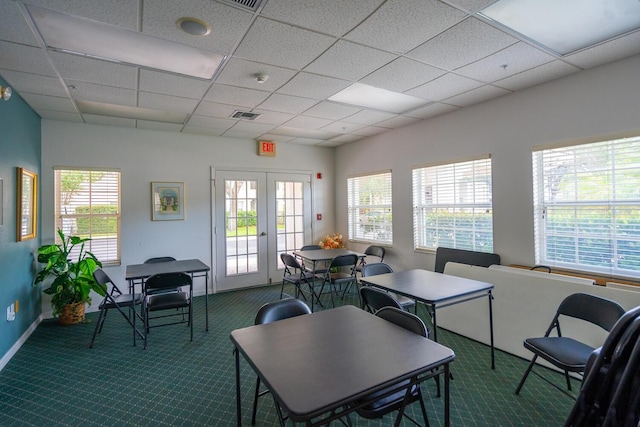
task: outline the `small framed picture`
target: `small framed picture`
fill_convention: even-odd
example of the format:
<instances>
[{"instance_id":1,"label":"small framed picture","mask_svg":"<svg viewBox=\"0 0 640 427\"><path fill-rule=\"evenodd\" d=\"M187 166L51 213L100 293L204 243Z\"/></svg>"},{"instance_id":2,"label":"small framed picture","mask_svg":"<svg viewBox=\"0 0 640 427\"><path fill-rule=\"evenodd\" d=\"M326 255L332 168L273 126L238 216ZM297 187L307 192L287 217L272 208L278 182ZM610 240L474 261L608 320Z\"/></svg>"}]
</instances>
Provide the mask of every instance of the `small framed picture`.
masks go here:
<instances>
[{"instance_id":1,"label":"small framed picture","mask_svg":"<svg viewBox=\"0 0 640 427\"><path fill-rule=\"evenodd\" d=\"M152 221L179 220L184 220L185 215L184 208L184 183L178 182L151 182L151 189Z\"/></svg>"}]
</instances>

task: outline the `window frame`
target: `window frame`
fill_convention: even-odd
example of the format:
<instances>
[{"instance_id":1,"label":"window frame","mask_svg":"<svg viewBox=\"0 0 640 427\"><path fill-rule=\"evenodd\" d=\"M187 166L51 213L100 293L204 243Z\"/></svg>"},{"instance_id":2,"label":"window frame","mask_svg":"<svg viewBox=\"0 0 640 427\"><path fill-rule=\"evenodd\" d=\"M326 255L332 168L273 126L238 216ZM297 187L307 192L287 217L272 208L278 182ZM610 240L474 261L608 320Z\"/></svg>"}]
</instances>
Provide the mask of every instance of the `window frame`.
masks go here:
<instances>
[{"instance_id":1,"label":"window frame","mask_svg":"<svg viewBox=\"0 0 640 427\"><path fill-rule=\"evenodd\" d=\"M631 185L626 184L626 179L635 172L640 178L640 162L632 162L640 145L640 136L606 138L553 146L533 147L532 156L535 263L568 270L590 272L615 277L640 277L640 252L622 250L623 244L640 246L640 223L635 230L628 212L640 210L640 193L635 180L631 177ZM562 251L561 240L574 239L573 261L569 261L570 251ZM599 153L608 155L603 163L589 165L584 158L596 158ZM566 227L560 227L563 216L568 227L567 215L572 212L572 232ZM635 198L624 198L626 188L635 188ZM557 165L568 169L557 169L555 174L548 170L555 159ZM569 159L570 153L574 162L567 168L566 163L560 164L559 158ZM597 241L608 242L608 247L596 245ZM635 257L637 265L636 269L631 268ZM567 195L573 193L573 200L566 199ZM622 216L627 216L631 223L626 223ZM592 245L579 245L590 240ZM627 255L626 264L629 268L623 268ZM563 190L563 185L571 190ZM605 249L604 253L597 249Z\"/></svg>"},{"instance_id":2,"label":"window frame","mask_svg":"<svg viewBox=\"0 0 640 427\"><path fill-rule=\"evenodd\" d=\"M413 235L414 251L434 253L439 246L490 253L492 253L494 248L493 235L493 180L492 161L491 154L481 156L416 166L412 167L413 225ZM460 210L471 211L471 227L456 226L456 215ZM440 221L438 213L434 216L435 226L428 227L425 214L430 210L441 211L452 218L448 221ZM458 202L458 193L464 185L473 184L473 201ZM425 174L440 174L443 178L439 191L437 182L431 185L427 184ZM484 181L483 201L476 201L476 186ZM463 175L457 176L457 169L462 173L470 167L473 173L470 178L468 175L463 183L462 179ZM448 241L442 242L439 236L444 232L448 232L453 237ZM488 220L477 218L483 209L489 216ZM485 174L481 175L475 171L478 167L488 171L488 180ZM465 240L458 238L464 233L472 235L470 240ZM428 236L428 229L432 230L432 240ZM448 198L453 201L446 202L438 200ZM453 195L451 195L451 189L446 187L453 187ZM433 201L427 201L429 194ZM448 175L452 175L452 179L446 179ZM444 226L448 222L453 226ZM484 228L480 227L482 223L486 224ZM478 238L478 233L485 237ZM426 193L429 186L430 192ZM488 240L489 244L483 244Z\"/></svg>"},{"instance_id":3,"label":"window frame","mask_svg":"<svg viewBox=\"0 0 640 427\"><path fill-rule=\"evenodd\" d=\"M108 168L78 167L61 167L54 167L54 220L56 229L62 228L66 235L81 235L81 237L88 237L92 239L85 243L85 249L94 253L104 266L115 266L121 264L121 246L122 236L121 213L122 185L122 174L120 169ZM85 181L77 186L85 185L89 187L73 191L87 198L84 205L90 207L89 213L61 213L63 193L61 189L61 174L73 172L94 174L99 173L114 174L116 188L114 196L113 183L107 183L106 190L96 190L98 180L94 182L90 177L88 183ZM108 223L105 218L115 218L116 229L115 240L115 247L108 245L104 252L115 255L109 258L102 256L100 251L93 248L101 240L96 238L97 232L92 224L101 222L93 220L100 218L103 224ZM93 205L101 205L116 206L116 213L107 212L97 213L90 212ZM78 233L78 219L88 219L89 233ZM114 204L109 200L115 196L118 201ZM56 243L61 243L56 232ZM76 208L84 204L76 202ZM71 205L71 198L66 202ZM68 224L64 224L67 219Z\"/></svg>"},{"instance_id":4,"label":"window frame","mask_svg":"<svg viewBox=\"0 0 640 427\"><path fill-rule=\"evenodd\" d=\"M392 169L349 176L347 179L347 207L348 239L353 242L374 243L380 245L393 245L393 182ZM384 184L386 188L382 190L387 193L382 195L381 199L381 203L362 204L356 201L356 195L354 192L353 186L357 185L359 187L363 184L359 181L368 178L377 178L385 180ZM371 217L367 224L363 223L362 216L372 212L374 216ZM361 214L361 210L366 212ZM374 236L371 234L378 233Z\"/></svg>"}]
</instances>

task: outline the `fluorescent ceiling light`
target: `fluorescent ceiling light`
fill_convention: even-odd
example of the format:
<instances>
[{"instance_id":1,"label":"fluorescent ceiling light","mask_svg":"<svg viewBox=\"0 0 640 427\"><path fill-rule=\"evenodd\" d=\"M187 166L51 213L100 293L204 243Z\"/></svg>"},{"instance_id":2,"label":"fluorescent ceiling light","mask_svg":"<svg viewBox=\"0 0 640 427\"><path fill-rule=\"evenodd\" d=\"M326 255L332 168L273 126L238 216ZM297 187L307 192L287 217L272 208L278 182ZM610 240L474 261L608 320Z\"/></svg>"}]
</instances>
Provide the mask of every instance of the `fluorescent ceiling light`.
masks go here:
<instances>
[{"instance_id":1,"label":"fluorescent ceiling light","mask_svg":"<svg viewBox=\"0 0 640 427\"><path fill-rule=\"evenodd\" d=\"M371 108L383 111L395 113L399 113L398 114L431 102L423 99L374 87L359 83L355 83L327 99L337 102L353 105Z\"/></svg>"},{"instance_id":2,"label":"fluorescent ceiling light","mask_svg":"<svg viewBox=\"0 0 640 427\"><path fill-rule=\"evenodd\" d=\"M206 79L211 79L225 56L196 48L157 38L109 24L30 5L26 6L47 47L51 49L84 56L128 64Z\"/></svg>"},{"instance_id":3,"label":"fluorescent ceiling light","mask_svg":"<svg viewBox=\"0 0 640 427\"><path fill-rule=\"evenodd\" d=\"M186 114L150 109L103 103L88 101L77 100L76 104L82 113L106 116L134 119L180 124L183 124L186 119Z\"/></svg>"},{"instance_id":4,"label":"fluorescent ceiling light","mask_svg":"<svg viewBox=\"0 0 640 427\"><path fill-rule=\"evenodd\" d=\"M565 55L602 42L640 28L640 1L636 0L501 0L480 11L482 15L507 27L521 34L535 42L561 55Z\"/></svg>"}]
</instances>

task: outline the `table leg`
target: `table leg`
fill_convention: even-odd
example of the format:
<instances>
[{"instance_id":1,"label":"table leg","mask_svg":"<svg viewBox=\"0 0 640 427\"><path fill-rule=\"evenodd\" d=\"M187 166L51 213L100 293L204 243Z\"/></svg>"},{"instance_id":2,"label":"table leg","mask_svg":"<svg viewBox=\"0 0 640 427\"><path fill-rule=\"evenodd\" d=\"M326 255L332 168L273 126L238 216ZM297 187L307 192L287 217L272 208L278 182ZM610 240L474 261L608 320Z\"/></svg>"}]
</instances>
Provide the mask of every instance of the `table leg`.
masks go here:
<instances>
[{"instance_id":1,"label":"table leg","mask_svg":"<svg viewBox=\"0 0 640 427\"><path fill-rule=\"evenodd\" d=\"M450 427L450 392L449 388L450 384L450 368L448 362L444 367L444 410L445 414L444 415L444 423L445 427Z\"/></svg>"},{"instance_id":2,"label":"table leg","mask_svg":"<svg viewBox=\"0 0 640 427\"><path fill-rule=\"evenodd\" d=\"M206 326L206 330L208 333L209 327L208 304L208 278L209 274L210 273L206 272L205 277L205 306Z\"/></svg>"},{"instance_id":3,"label":"table leg","mask_svg":"<svg viewBox=\"0 0 640 427\"><path fill-rule=\"evenodd\" d=\"M434 304L433 306L431 306L432 313L433 329L433 340L436 342L438 342L437 335L437 327L436 312L436 308Z\"/></svg>"},{"instance_id":4,"label":"table leg","mask_svg":"<svg viewBox=\"0 0 640 427\"><path fill-rule=\"evenodd\" d=\"M491 356L491 368L495 370L495 365L494 342L494 335L493 324L492 301L493 297L491 291L489 291L488 294L489 303L490 329L490 334Z\"/></svg>"},{"instance_id":5,"label":"table leg","mask_svg":"<svg viewBox=\"0 0 640 427\"><path fill-rule=\"evenodd\" d=\"M234 348L235 361L236 393L236 401L237 423L237 427L241 427L242 423L241 422L241 392L240 377L239 356L239 352L237 348Z\"/></svg>"}]
</instances>

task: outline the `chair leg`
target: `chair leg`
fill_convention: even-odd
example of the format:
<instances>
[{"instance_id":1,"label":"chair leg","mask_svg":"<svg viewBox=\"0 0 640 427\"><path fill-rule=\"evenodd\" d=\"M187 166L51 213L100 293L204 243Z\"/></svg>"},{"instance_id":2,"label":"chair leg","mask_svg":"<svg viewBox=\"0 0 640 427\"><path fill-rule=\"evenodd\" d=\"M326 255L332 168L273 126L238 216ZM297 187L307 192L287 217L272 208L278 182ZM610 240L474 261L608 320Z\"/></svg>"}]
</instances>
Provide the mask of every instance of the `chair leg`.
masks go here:
<instances>
[{"instance_id":1,"label":"chair leg","mask_svg":"<svg viewBox=\"0 0 640 427\"><path fill-rule=\"evenodd\" d=\"M520 382L515 392L517 396L520 392L524 384L534 365L537 358L537 354L536 356L535 354L531 361Z\"/></svg>"},{"instance_id":2,"label":"chair leg","mask_svg":"<svg viewBox=\"0 0 640 427\"><path fill-rule=\"evenodd\" d=\"M428 417L422 395L421 390L418 391L419 397L419 401L421 408L422 413L425 427L430 427ZM437 381L438 384L438 396L440 396L439 389L439 381ZM436 377L436 381L439 378L437 377Z\"/></svg>"},{"instance_id":3,"label":"chair leg","mask_svg":"<svg viewBox=\"0 0 640 427\"><path fill-rule=\"evenodd\" d=\"M257 407L259 395L260 383L260 378L258 377L256 381L256 384L254 398L252 414L252 419L251 424L254 425L256 421Z\"/></svg>"},{"instance_id":4,"label":"chair leg","mask_svg":"<svg viewBox=\"0 0 640 427\"><path fill-rule=\"evenodd\" d=\"M89 348L92 348L97 334L102 328L102 324L104 323L104 319L106 316L106 309L102 309L100 312L99 317L96 323L96 327L94 328L94 332L90 344Z\"/></svg>"},{"instance_id":5,"label":"chair leg","mask_svg":"<svg viewBox=\"0 0 640 427\"><path fill-rule=\"evenodd\" d=\"M570 379L569 372L567 371L565 371L565 376L567 385L567 389L570 391L572 391Z\"/></svg>"}]
</instances>

